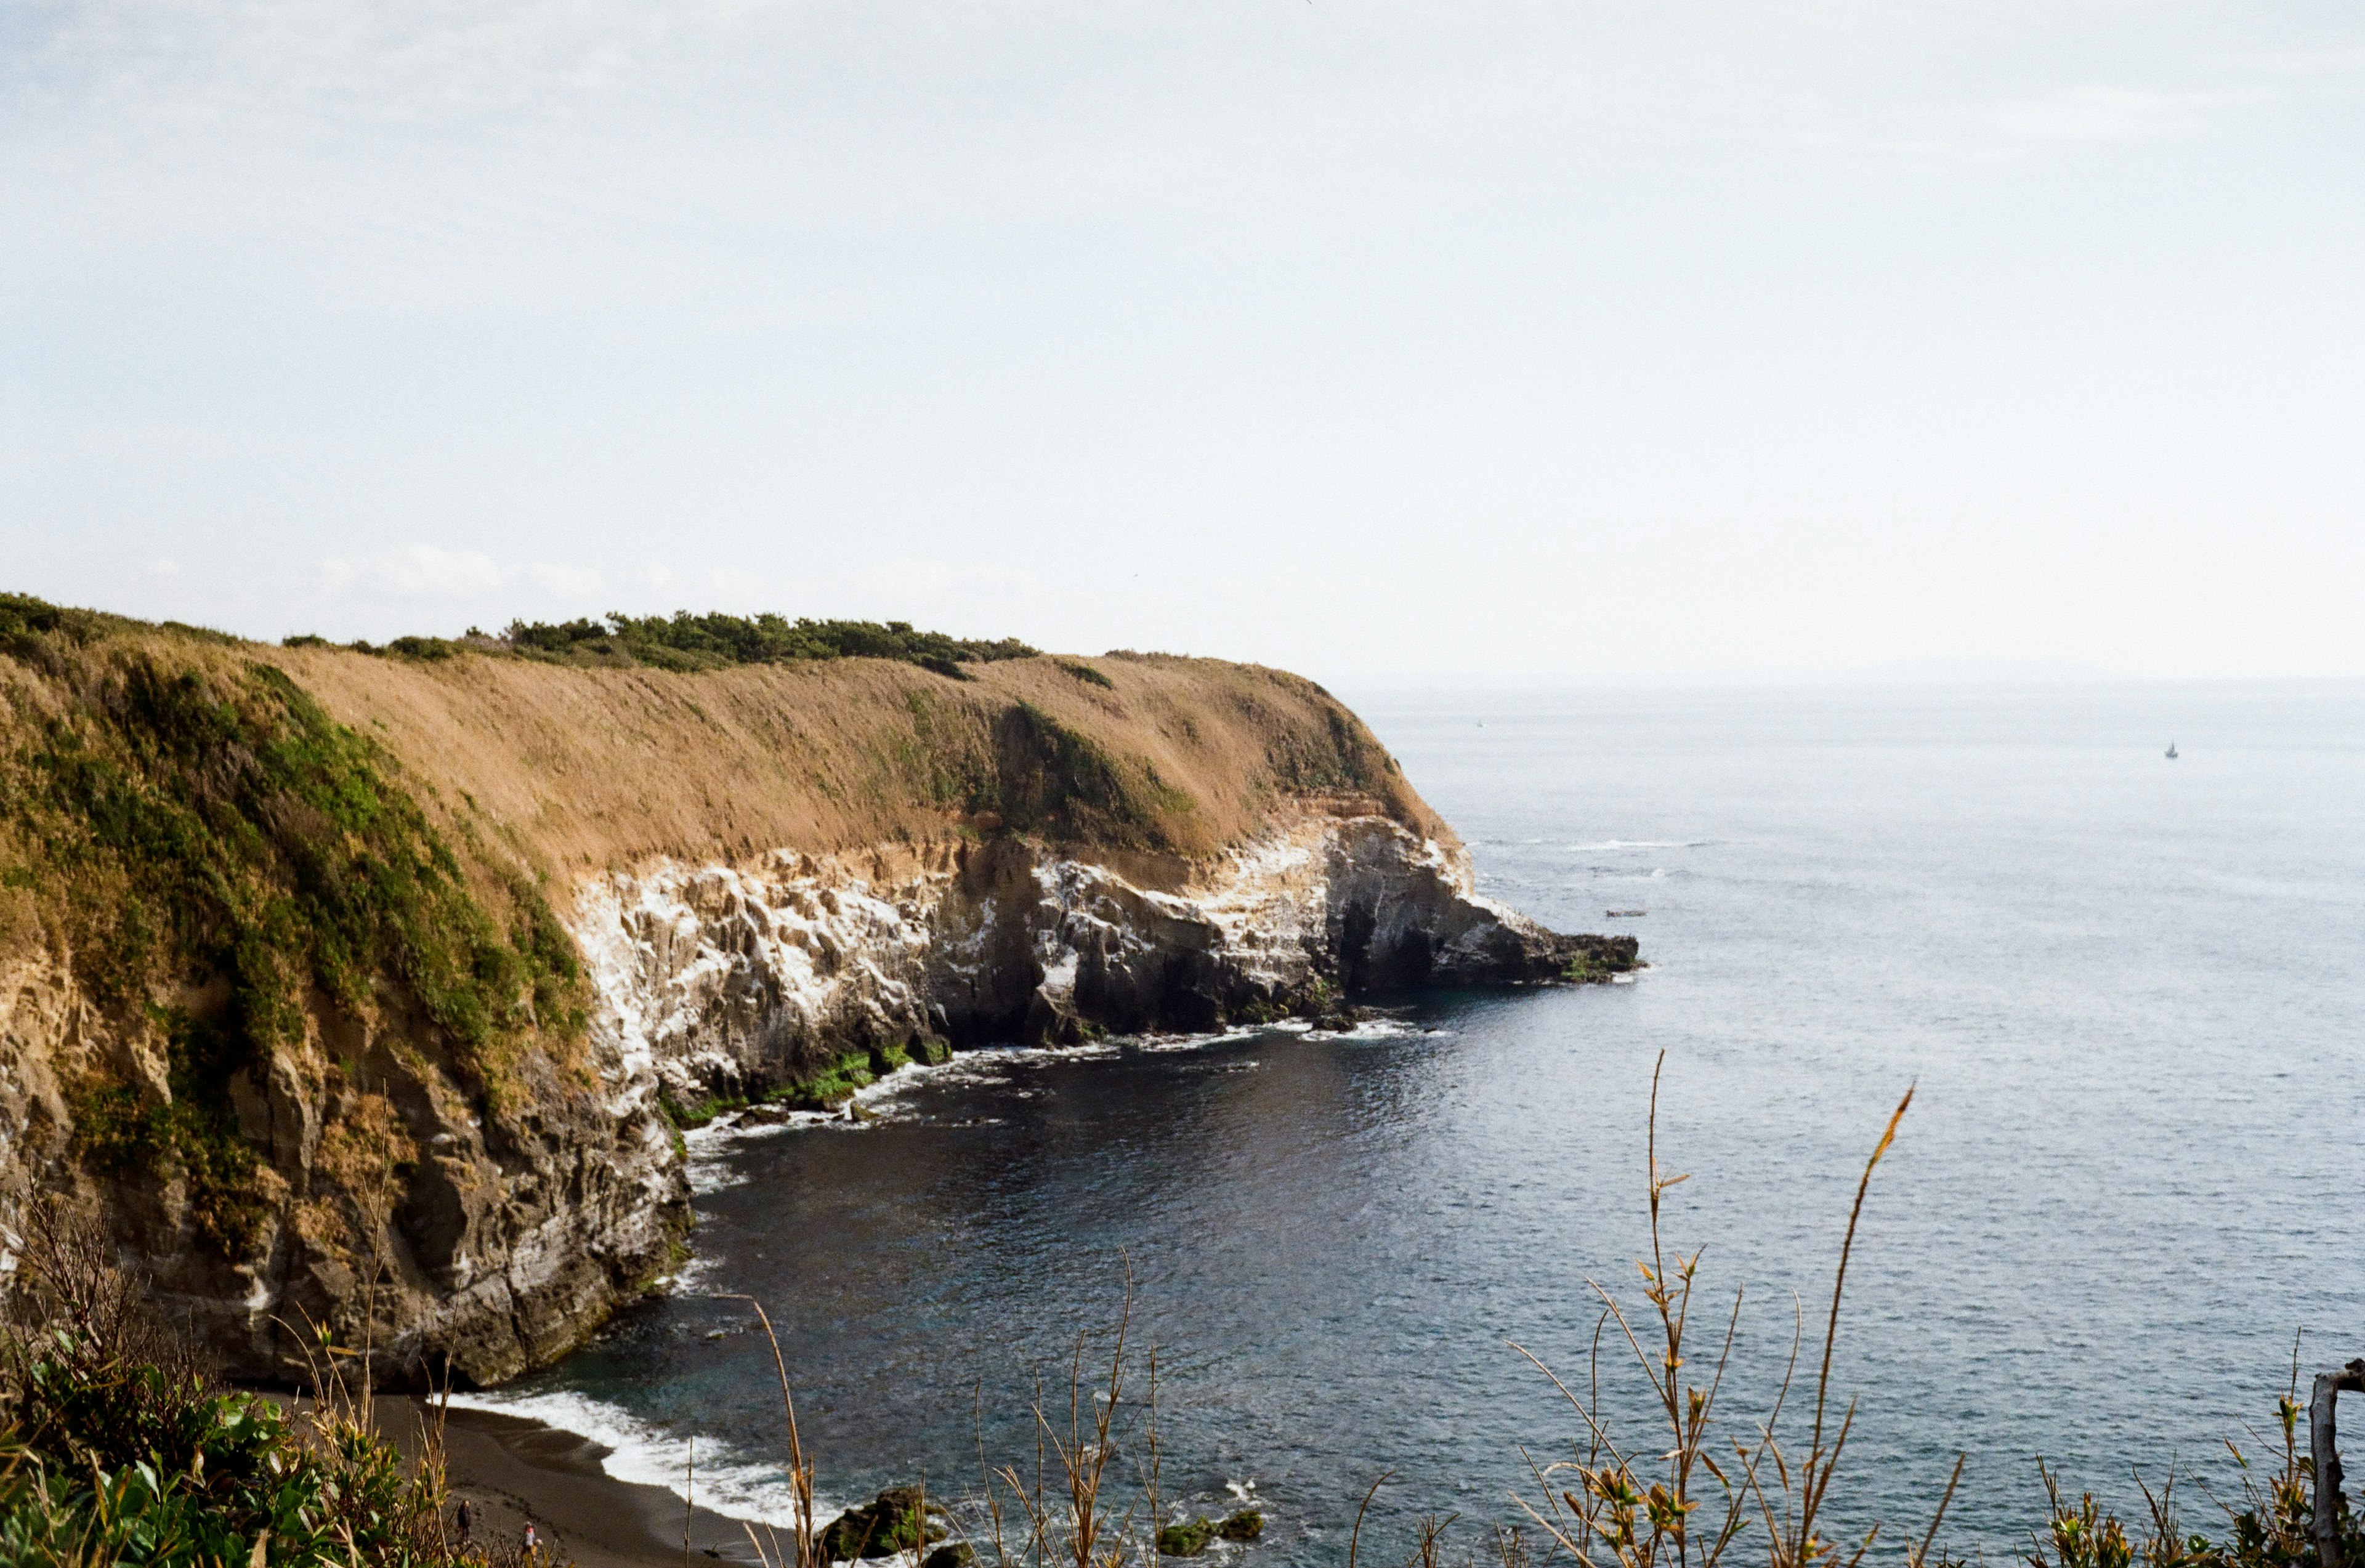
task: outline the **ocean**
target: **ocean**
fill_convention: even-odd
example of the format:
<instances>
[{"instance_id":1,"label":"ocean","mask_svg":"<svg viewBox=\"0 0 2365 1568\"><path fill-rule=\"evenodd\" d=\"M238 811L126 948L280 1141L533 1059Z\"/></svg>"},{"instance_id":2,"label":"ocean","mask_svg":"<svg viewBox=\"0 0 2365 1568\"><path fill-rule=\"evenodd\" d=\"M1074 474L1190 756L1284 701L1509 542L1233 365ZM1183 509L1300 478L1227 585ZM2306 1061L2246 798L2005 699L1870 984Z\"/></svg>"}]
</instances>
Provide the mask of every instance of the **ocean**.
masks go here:
<instances>
[{"instance_id":1,"label":"ocean","mask_svg":"<svg viewBox=\"0 0 2365 1568\"><path fill-rule=\"evenodd\" d=\"M1899 1559L1967 1455L1942 1538L1965 1556L2014 1557L2045 1511L2038 1465L2127 1509L2175 1465L2191 1525L2214 1529L2239 1481L2226 1441L2261 1465L2281 1454L2273 1403L2292 1376L2365 1354L2365 1250L2352 1231L2364 1189L2365 686L2210 684L1990 689L1347 693L1469 846L1485 892L1562 929L1633 931L1651 967L1627 985L1425 997L1344 1036L1283 1031L1111 1044L1079 1053L978 1052L872 1091L875 1124L694 1136L699 1257L680 1282L559 1367L479 1400L600 1438L616 1473L676 1485L694 1435L702 1503L780 1518L779 1385L743 1294L772 1315L824 1496L838 1503L922 1476L938 1495L975 1495L985 1467L1035 1462L1037 1386L1061 1423L1077 1336L1102 1367L1130 1278L1132 1349L1157 1351L1160 1484L1172 1506L1216 1514L1254 1496L1271 1522L1251 1555L1277 1565L1342 1563L1359 1502L1386 1474L1363 1529L1365 1561L1401 1561L1420 1517L1453 1515L1448 1542L1477 1551L1583 1435L1579 1417L1517 1345L1581 1389L1597 1368L1617 1437L1656 1454L1641 1373L1611 1327L1594 1360L1604 1291L1643 1312L1648 1104L1662 1058L1657 1130L1669 1250L1700 1249L1687 1376L1706 1377L1742 1293L1719 1409L1740 1437L1766 1411L1802 1320L1810 1384L1848 1208L1871 1147L1909 1085L1914 1100L1867 1196L1842 1308L1832 1388L1856 1413L1829 1511L1841 1532L1884 1527L1874 1560ZM1148 1456L1139 1359L1119 1415L1126 1484ZM1803 1446L1806 1387L1793 1392L1780 1432Z\"/></svg>"}]
</instances>

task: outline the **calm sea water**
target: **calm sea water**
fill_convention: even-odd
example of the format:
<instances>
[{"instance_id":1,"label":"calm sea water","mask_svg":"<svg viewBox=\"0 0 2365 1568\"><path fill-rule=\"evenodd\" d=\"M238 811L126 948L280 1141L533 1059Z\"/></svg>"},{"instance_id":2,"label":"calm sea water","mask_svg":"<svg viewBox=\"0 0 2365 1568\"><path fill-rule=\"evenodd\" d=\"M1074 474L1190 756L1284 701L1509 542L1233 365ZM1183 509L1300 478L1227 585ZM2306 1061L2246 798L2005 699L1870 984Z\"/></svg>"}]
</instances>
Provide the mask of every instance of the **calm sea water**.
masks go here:
<instances>
[{"instance_id":1,"label":"calm sea water","mask_svg":"<svg viewBox=\"0 0 2365 1568\"><path fill-rule=\"evenodd\" d=\"M1819 1322L1856 1175L1890 1108L1910 1083L1915 1102L1870 1197L1844 1308L1834 1383L1860 1406L1838 1494L1843 1522L1920 1531L1958 1450L1970 1455L1947 1533L1960 1548L2010 1553L2041 1510L2036 1460L2123 1502L2173 1459L2225 1490L2225 1438L2259 1447L2301 1330L2306 1368L2365 1354L2363 1061L2365 1052L2365 688L2156 687L2038 691L1364 695L1360 708L1472 847L1485 890L1564 929L1633 929L1653 968L1634 984L1518 996L1436 996L1362 1035L1130 1045L1085 1058L975 1055L882 1101L883 1123L701 1142L700 1262L678 1294L646 1305L566 1366L495 1397L617 1444L611 1469L676 1483L689 1433L717 1500L775 1512L779 1413L768 1353L727 1291L760 1296L779 1325L824 1491L842 1499L925 1473L937 1491L974 1489L980 1460L1032 1459L1027 1400L1080 1332L1110 1326L1130 1260L1138 1344L1159 1346L1167 1491L1211 1512L1252 1489L1273 1520L1259 1556L1278 1564L1341 1562L1357 1498L1389 1471L1368 1531L1395 1557L1415 1515L1450 1511L1471 1546L1537 1460L1565 1454L1578 1422L1512 1342L1579 1379L1600 1311L1589 1279L1639 1305L1647 1102L1654 1059L1667 1058L1659 1120L1672 1243L1703 1247L1696 1372L1743 1288L1728 1412L1761 1412L1791 1341L1795 1292ZM1605 1354L1612 1401L1634 1412L1638 1374Z\"/></svg>"}]
</instances>

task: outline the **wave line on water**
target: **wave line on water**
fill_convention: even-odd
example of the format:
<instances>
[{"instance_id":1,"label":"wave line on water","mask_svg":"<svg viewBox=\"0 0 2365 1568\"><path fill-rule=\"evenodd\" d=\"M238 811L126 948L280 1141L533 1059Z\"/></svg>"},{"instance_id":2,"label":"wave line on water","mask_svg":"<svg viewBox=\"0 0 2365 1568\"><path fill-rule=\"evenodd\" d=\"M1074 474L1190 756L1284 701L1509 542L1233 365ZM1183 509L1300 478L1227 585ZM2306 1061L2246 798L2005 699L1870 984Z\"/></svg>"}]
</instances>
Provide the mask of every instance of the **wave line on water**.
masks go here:
<instances>
[{"instance_id":1,"label":"wave line on water","mask_svg":"<svg viewBox=\"0 0 2365 1568\"><path fill-rule=\"evenodd\" d=\"M783 1528L795 1524L795 1495L783 1464L747 1458L724 1440L706 1433L677 1433L641 1420L619 1407L580 1393L562 1390L525 1394L453 1393L448 1401L454 1407L522 1418L593 1442L609 1450L597 1461L603 1473L617 1481L658 1487L728 1518ZM697 1439L696 1497L691 1500L683 1489L692 1438ZM843 1510L843 1505L816 1495L813 1506L816 1523L825 1523Z\"/></svg>"},{"instance_id":2,"label":"wave line on water","mask_svg":"<svg viewBox=\"0 0 2365 1568\"><path fill-rule=\"evenodd\" d=\"M992 1088L1012 1084L1014 1070L1119 1058L1128 1054L1189 1053L1274 1034L1367 1040L1415 1036L1427 1032L1405 1020L1384 1015L1362 1019L1348 1030L1326 1031L1306 1019L1284 1018L1270 1024L1201 1033L1119 1036L1071 1046L985 1046L955 1051L946 1061L933 1066L910 1062L853 1093L849 1103L874 1114L850 1120L843 1111L789 1111L779 1119L750 1123L734 1114L684 1134L692 1193L700 1197L741 1184L746 1178L725 1164L726 1156L735 1145L805 1130L855 1131L900 1119L901 1101L931 1085L963 1084Z\"/></svg>"}]
</instances>

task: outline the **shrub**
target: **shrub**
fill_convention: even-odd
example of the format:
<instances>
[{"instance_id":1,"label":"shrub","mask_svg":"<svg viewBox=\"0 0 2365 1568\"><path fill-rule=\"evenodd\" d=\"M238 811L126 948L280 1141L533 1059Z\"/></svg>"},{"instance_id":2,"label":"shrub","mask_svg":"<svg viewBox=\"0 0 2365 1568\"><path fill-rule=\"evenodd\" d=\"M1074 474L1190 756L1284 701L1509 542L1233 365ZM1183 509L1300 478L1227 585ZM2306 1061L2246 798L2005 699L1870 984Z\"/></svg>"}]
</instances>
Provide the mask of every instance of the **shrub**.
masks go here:
<instances>
[{"instance_id":1,"label":"shrub","mask_svg":"<svg viewBox=\"0 0 2365 1568\"><path fill-rule=\"evenodd\" d=\"M785 618L769 612L749 617L681 610L670 616L634 617L613 611L602 620L581 619L555 623L513 621L503 634L506 644L516 652L569 663L644 664L682 670L863 656L913 664L955 679L966 678L963 664L1036 656L1038 651L1013 638L981 642L916 630L909 623Z\"/></svg>"},{"instance_id":2,"label":"shrub","mask_svg":"<svg viewBox=\"0 0 2365 1568\"><path fill-rule=\"evenodd\" d=\"M275 1568L347 1568L358 1562L417 1568L488 1562L483 1553L465 1554L444 1538L440 1432L430 1430L421 1461L412 1468L370 1428L366 1398L353 1398L332 1374L300 1414L257 1394L223 1388L184 1338L151 1315L143 1282L110 1265L105 1231L52 1205L30 1211L7 1325L0 1332L0 1562L199 1568L255 1564Z\"/></svg>"},{"instance_id":3,"label":"shrub","mask_svg":"<svg viewBox=\"0 0 2365 1568\"><path fill-rule=\"evenodd\" d=\"M2241 1474L2241 1497L2217 1500L2229 1533L2221 1540L2187 1529L2177 1509L2172 1462L2157 1493L2137 1475L2149 1516L2131 1537L2124 1524L2087 1492L2073 1505L2063 1496L2057 1478L2040 1460L2038 1469L2048 1506L2046 1526L2023 1558L2029 1568L2129 1568L2139 1559L2145 1568L2313 1568L2319 1557L2312 1533L2315 1462L2302 1451L2298 1428L2306 1413L2299 1401L2295 1359L2292 1385L2275 1405L2282 1452L2277 1468L2262 1473L2236 1445L2226 1444ZM2336 1513L2344 1563L2356 1563L2365 1551L2365 1522L2342 1501Z\"/></svg>"}]
</instances>

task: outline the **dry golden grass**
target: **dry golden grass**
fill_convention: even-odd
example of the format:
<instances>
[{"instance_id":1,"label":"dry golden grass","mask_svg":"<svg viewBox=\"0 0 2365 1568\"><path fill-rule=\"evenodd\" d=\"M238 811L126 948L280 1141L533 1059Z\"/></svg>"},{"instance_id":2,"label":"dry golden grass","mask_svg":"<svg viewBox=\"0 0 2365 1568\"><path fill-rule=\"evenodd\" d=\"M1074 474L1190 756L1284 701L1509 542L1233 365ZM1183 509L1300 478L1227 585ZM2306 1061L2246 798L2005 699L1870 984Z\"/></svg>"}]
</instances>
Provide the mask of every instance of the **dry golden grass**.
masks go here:
<instances>
[{"instance_id":1,"label":"dry golden grass","mask_svg":"<svg viewBox=\"0 0 2365 1568\"><path fill-rule=\"evenodd\" d=\"M1368 806L1430 836L1447 833L1352 713L1308 680L1260 666L1168 657L1079 660L1104 675L1106 689L1080 679L1051 656L968 666L975 679L958 683L907 665L874 660L751 666L700 673L585 669L482 655L421 664L330 649L252 646L213 655L263 658L284 668L338 720L380 741L448 808L466 801L540 868L570 875L656 857L733 857L785 846L817 855L945 838L963 823L958 776L993 764L996 723L1024 702L1089 742L1139 780L1155 780L1149 799L1154 842L1114 846L1194 859L1255 834L1284 796L1317 797L1341 754L1358 763Z\"/></svg>"}]
</instances>

